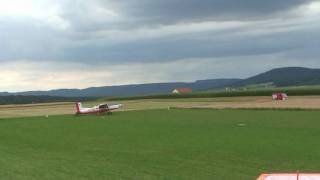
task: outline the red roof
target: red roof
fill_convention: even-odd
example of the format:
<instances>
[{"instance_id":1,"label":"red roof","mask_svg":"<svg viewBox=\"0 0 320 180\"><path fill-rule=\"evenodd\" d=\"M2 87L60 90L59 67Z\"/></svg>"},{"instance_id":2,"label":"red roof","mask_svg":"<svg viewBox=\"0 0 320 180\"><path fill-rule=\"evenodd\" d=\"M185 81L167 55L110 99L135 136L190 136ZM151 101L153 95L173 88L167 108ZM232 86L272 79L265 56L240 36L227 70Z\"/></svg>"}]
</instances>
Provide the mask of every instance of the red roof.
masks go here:
<instances>
[{"instance_id":1,"label":"red roof","mask_svg":"<svg viewBox=\"0 0 320 180\"><path fill-rule=\"evenodd\" d=\"M193 92L192 91L192 89L190 88L177 88L174 90L176 90L181 93Z\"/></svg>"}]
</instances>

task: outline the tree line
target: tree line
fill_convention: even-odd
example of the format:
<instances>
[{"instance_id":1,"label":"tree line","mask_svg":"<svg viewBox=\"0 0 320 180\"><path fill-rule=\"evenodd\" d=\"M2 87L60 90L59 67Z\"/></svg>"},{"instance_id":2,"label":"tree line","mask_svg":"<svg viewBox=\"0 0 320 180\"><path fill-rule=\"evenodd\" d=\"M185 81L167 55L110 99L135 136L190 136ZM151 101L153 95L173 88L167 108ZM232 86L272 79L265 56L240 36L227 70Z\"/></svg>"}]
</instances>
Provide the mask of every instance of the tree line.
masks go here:
<instances>
[{"instance_id":1,"label":"tree line","mask_svg":"<svg viewBox=\"0 0 320 180\"><path fill-rule=\"evenodd\" d=\"M29 96L15 95L11 95L9 96L0 96L0 103L1 105L12 104L26 104L41 103L60 102L69 102L84 101L93 100L96 98L88 97L65 97L47 96Z\"/></svg>"}]
</instances>

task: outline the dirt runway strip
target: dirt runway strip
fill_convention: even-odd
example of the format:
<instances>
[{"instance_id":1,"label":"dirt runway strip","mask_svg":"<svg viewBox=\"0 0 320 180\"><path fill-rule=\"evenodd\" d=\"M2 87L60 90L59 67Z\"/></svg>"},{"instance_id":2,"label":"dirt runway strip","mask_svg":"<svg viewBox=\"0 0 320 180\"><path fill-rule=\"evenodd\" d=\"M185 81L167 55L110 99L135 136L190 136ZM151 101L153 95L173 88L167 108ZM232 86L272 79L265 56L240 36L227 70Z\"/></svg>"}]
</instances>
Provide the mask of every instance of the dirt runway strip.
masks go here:
<instances>
[{"instance_id":1,"label":"dirt runway strip","mask_svg":"<svg viewBox=\"0 0 320 180\"><path fill-rule=\"evenodd\" d=\"M271 100L271 97L238 97L216 98L197 98L175 99L160 99L140 100L120 101L114 103L120 103L124 104L124 108L120 111L138 110L153 109L162 109L170 107L183 108L213 108L217 109L232 108L280 108L288 109L286 108L299 109L320 109L320 96L298 96L296 97L289 97L289 99L284 101L275 101ZM67 114L75 114L75 107L74 103L45 103L43 104L17 105L0 105L0 118L15 117L40 116L52 115ZM89 102L84 104L84 106L91 106L104 102Z\"/></svg>"},{"instance_id":2,"label":"dirt runway strip","mask_svg":"<svg viewBox=\"0 0 320 180\"><path fill-rule=\"evenodd\" d=\"M279 109L309 109L320 110L320 96L301 96L297 97L291 97L287 100L281 101L275 101L270 99L272 98L268 97L244 97L222 98L225 99L229 99L234 101L216 102L208 103L206 104L200 103L197 105L179 105L175 107L186 108L207 108L222 109L229 108L240 109L244 108L253 109L257 108L258 109L262 108Z\"/></svg>"}]
</instances>

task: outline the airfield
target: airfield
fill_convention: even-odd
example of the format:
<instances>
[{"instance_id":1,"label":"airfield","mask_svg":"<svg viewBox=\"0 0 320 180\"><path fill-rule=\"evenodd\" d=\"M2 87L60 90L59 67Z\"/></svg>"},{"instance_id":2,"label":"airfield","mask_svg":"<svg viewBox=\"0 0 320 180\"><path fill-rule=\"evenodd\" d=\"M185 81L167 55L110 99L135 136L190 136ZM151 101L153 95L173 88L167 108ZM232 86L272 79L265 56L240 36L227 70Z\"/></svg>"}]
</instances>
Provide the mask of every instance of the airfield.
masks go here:
<instances>
[{"instance_id":1,"label":"airfield","mask_svg":"<svg viewBox=\"0 0 320 180\"><path fill-rule=\"evenodd\" d=\"M251 97L228 97L206 98L194 98L172 99L153 99L131 100L125 100L114 102L115 103L121 103L125 106L119 111L147 110L154 109L168 109L168 107L173 108L183 108L228 109L293 109L320 110L320 96L292 96L289 100L283 101L274 101L268 96L256 96ZM75 103L65 102L61 103L46 103L38 104L16 105L0 105L0 118L17 117L42 116L49 115L71 115L75 113ZM83 106L93 106L100 103L104 103L106 101L94 101L92 102L85 102Z\"/></svg>"},{"instance_id":2,"label":"airfield","mask_svg":"<svg viewBox=\"0 0 320 180\"><path fill-rule=\"evenodd\" d=\"M320 96L301 96L291 97L285 101L272 101L270 97L256 97L199 98L169 99L127 100L115 102L124 104L124 108L110 115L74 116L75 108L74 103L56 103L21 105L10 105L0 106L0 167L0 175L2 179L69 179L181 179L217 179L222 180L237 179L242 180L256 179L260 174L270 172L318 172L320 168L319 162L320 156L320 136L319 132L320 122ZM85 107L101 103L100 102L84 102Z\"/></svg>"}]
</instances>

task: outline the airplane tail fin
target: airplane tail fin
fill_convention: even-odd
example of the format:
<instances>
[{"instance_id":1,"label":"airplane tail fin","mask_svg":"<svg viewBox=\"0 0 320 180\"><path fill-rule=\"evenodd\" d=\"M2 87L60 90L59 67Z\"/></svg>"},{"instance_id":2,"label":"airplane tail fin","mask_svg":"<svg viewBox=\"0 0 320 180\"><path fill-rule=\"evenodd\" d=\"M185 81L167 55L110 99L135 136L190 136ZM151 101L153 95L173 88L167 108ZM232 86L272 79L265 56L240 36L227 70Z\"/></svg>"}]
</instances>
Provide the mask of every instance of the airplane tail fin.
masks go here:
<instances>
[{"instance_id":1,"label":"airplane tail fin","mask_svg":"<svg viewBox=\"0 0 320 180\"><path fill-rule=\"evenodd\" d=\"M76 109L77 113L81 113L80 112L82 108L82 106L81 102L77 102L76 105Z\"/></svg>"}]
</instances>

